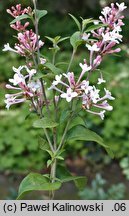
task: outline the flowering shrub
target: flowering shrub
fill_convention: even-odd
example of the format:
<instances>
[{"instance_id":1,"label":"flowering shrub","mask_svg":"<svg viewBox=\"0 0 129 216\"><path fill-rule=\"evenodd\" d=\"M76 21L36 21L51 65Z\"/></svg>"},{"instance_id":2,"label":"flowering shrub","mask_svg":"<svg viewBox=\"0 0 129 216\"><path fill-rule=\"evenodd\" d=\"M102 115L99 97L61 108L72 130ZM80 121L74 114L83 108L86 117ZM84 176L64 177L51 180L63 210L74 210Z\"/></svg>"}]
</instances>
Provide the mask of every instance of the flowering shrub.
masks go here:
<instances>
[{"instance_id":1,"label":"flowering shrub","mask_svg":"<svg viewBox=\"0 0 129 216\"><path fill-rule=\"evenodd\" d=\"M65 144L71 140L82 140L86 141L90 140L96 142L104 147L108 153L112 154L112 153L108 146L104 144L103 139L94 132L87 129L83 121L81 119L79 124L74 123L74 120L79 116L81 112L87 112L98 116L103 120L106 111L110 111L114 108L109 104L109 100L114 100L115 98L111 95L110 91L105 88L101 94L99 87L102 84L106 82L100 72L97 81L91 86L91 78L93 73L97 73L97 69L101 63L105 55L107 55L120 52L120 48L115 47L122 41L121 28L124 24L122 20L124 17L120 14L126 7L124 3L118 4L111 4L111 7L105 7L102 11L99 20L89 19L82 19L81 22L72 15L70 15L77 25L78 29L70 38L70 42L73 48L72 55L68 66L67 71L63 71L56 65L56 55L60 50L59 43L69 39L69 37L61 38L59 35L54 38L45 37L52 42L53 46L50 50L53 54L52 60L47 59L44 55L41 55L40 50L44 45L44 43L40 38L38 31L38 25L41 18L47 14L47 11L43 10L37 10L35 0L33 0L34 6L34 10L30 7L22 9L22 6L19 4L6 11L15 19L11 22L10 27L18 32L16 37L18 41L12 49L8 43L5 45L3 51L10 51L16 53L25 58L26 64L21 66L18 68L13 67L14 75L13 79L9 79L10 84L5 85L9 89L14 90L14 93L5 95L6 108L9 109L11 105L29 101L30 111L35 113L38 119L33 123L33 127L43 129L43 136L39 138L40 148L48 153L50 158L47 162L47 168L51 167L50 174L42 175L34 173L29 174L22 182L19 189L19 198L26 192L34 190L47 190L51 191L52 198L55 195L53 191L59 189L62 183L73 180L78 188L82 188L85 184L85 178L83 177L71 176L67 171L64 179L61 175L59 178L56 174L56 170L58 160L64 160L63 153L65 149ZM82 63L79 64L81 71L78 76L70 70L74 57L80 45L84 45L87 49L89 53L89 58L84 59ZM29 28L29 19L32 21L35 27L35 31ZM63 122L63 130L61 139L58 135L59 128L62 127ZM66 108L62 107L62 101ZM24 23L23 21L27 19Z\"/></svg>"}]
</instances>

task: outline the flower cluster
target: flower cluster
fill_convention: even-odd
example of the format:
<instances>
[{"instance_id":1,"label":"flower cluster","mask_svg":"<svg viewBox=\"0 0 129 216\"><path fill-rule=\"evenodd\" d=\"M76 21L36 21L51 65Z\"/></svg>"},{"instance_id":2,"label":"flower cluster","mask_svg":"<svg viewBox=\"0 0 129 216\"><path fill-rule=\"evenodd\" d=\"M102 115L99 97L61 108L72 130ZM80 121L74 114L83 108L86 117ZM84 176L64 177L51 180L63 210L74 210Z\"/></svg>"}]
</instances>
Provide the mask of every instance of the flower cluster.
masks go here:
<instances>
[{"instance_id":1,"label":"flower cluster","mask_svg":"<svg viewBox=\"0 0 129 216\"><path fill-rule=\"evenodd\" d=\"M9 43L7 43L4 47L3 51L9 51L17 53L25 57L27 62L27 66L21 66L18 68L13 67L14 75L13 79L8 79L11 84L7 84L6 87L7 88L18 92L11 94L6 94L5 96L6 100L5 101L7 110L13 104L18 104L23 102L27 100L30 100L33 108L36 110L40 109L43 105L41 82L39 80L35 81L34 80L33 78L36 73L36 71L35 67L31 61L29 61L36 57L35 56L36 51L44 45L44 43L40 40L40 36L38 36L34 33L32 29L28 30L27 29L28 25L29 27L29 22L25 22L24 26L23 24L22 26L21 21L16 21L15 23L10 25L12 28L18 31L17 40L18 38L18 43L15 44L14 49L10 47ZM33 16L33 12L31 8L30 7L22 9L21 4L19 4L15 6L17 7L11 7L11 11L9 8L7 11L12 17L17 18L18 16L25 15ZM44 64L46 60L42 58L40 58L40 64Z\"/></svg>"},{"instance_id":2,"label":"flower cluster","mask_svg":"<svg viewBox=\"0 0 129 216\"><path fill-rule=\"evenodd\" d=\"M20 21L16 21L15 23L10 25L10 27L18 31L17 40L18 38L18 43L15 44L14 49L11 48L8 42L6 45L5 43L3 51L11 51L19 54L22 56L28 57L32 56L36 52L38 48L41 48L44 44L45 43L40 40L40 36L37 37L37 36L33 31L32 29L28 30L27 29L28 25L29 27L29 22L26 22L23 26ZM21 8L21 4L17 4L15 9L14 5L11 9L7 9L7 12L12 16L15 18L16 18L21 15L28 14L26 15L32 16L33 14L33 12L31 8L30 7L23 9Z\"/></svg>"},{"instance_id":3,"label":"flower cluster","mask_svg":"<svg viewBox=\"0 0 129 216\"><path fill-rule=\"evenodd\" d=\"M91 34L97 42L91 41L91 44L87 44L87 41L89 37L89 34L84 33L82 37L82 39L86 41L86 46L90 52L90 64L92 65L92 69L94 69L101 63L103 56L109 54L113 53L117 53L121 51L121 49L119 48L113 49L113 47L120 43L122 40L122 35L120 34L122 30L122 28L121 28L124 24L122 20L123 20L124 16L121 15L121 12L125 9L127 8L124 3L118 4L117 2L116 5L113 3L112 2L111 7L106 7L101 11L102 16L100 16L98 21L93 24L102 24L104 25L95 31L94 29Z\"/></svg>"},{"instance_id":4,"label":"flower cluster","mask_svg":"<svg viewBox=\"0 0 129 216\"><path fill-rule=\"evenodd\" d=\"M39 81L33 81L32 79L36 71L35 69L31 69L31 70L26 66L21 66L18 68L13 67L13 71L15 72L13 79L9 79L9 81L11 84L12 85L8 84L7 83L6 88L18 91L17 93L11 94L5 94L6 99L5 101L7 110L12 104L16 104L21 103L27 100L31 100L32 103L36 106L37 106L37 98L38 100L38 106L39 104L41 105L40 97L38 97L42 94L41 89L41 85ZM25 71L26 73L24 76L23 73L21 73Z\"/></svg>"},{"instance_id":5,"label":"flower cluster","mask_svg":"<svg viewBox=\"0 0 129 216\"><path fill-rule=\"evenodd\" d=\"M80 64L82 68L82 72L76 83L75 79L74 74L73 72L69 72L66 74L60 75L56 75L51 87L50 86L49 90L54 89L58 92L60 93L60 97L63 98L65 98L67 102L69 102L74 98L83 100L82 101L82 108L86 110L87 112L98 115L103 119L104 117L105 110L111 111L113 108L107 102L107 100L114 100L115 98L111 96L111 93L107 90L104 87L105 95L102 97L101 98L99 92L101 91L94 86L89 85L89 81L84 79L85 80L81 80L84 74L89 71L91 67L87 67L89 66L85 64ZM96 107L104 110L97 112L91 110L92 107ZM102 77L100 78L98 78L98 85L105 82ZM63 86L64 91L59 87L57 86Z\"/></svg>"},{"instance_id":6,"label":"flower cluster","mask_svg":"<svg viewBox=\"0 0 129 216\"><path fill-rule=\"evenodd\" d=\"M120 4L116 3L116 7L113 2L110 7L105 7L102 12L102 16L99 17L100 21L94 23L97 24L101 22L104 25L95 31L92 31L92 36L97 40L92 40L89 45L88 40L90 34L84 33L82 39L86 41L86 46L90 53L90 60L88 66L87 60L84 60L84 64L80 63L82 70L78 79L76 83L73 72L69 72L66 74L60 75L56 75L55 79L52 84L49 90L54 89L60 93L60 98L65 98L68 103L74 98L81 99L82 101L82 108L86 110L87 112L98 115L104 120L104 114L106 110L110 111L114 108L108 104L107 100L114 100L115 98L111 96L110 92L104 88L105 94L102 98L100 95L100 91L95 85L91 86L89 80L92 73L100 64L102 62L103 56L107 54L120 52L120 48L113 49L114 46L118 44L122 41L122 35L119 33L122 31L121 27L125 24L121 21L125 16L121 16L121 12L127 7L122 3ZM103 79L102 75L98 78L97 85L107 82ZM95 107L103 110L99 112L91 110ZM86 73L88 78L85 79L83 78ZM65 77L65 79L62 78Z\"/></svg>"},{"instance_id":7,"label":"flower cluster","mask_svg":"<svg viewBox=\"0 0 129 216\"><path fill-rule=\"evenodd\" d=\"M84 63L80 63L81 72L77 80L73 72L64 73L56 76L49 89L49 90L53 89L59 93L55 96L55 100L58 105L58 97L65 99L67 102L71 102L73 99L80 100L82 104L82 108L88 112L99 116L104 120L104 114L106 110L110 111L114 108L108 104L108 100L114 100L114 97L112 97L110 92L104 87L104 93L102 97L98 87L102 83L106 82L103 78L102 72L95 85L90 85L90 77L93 72L101 63L104 55L120 52L120 48L113 48L122 41L121 28L124 24L122 20L125 17L120 14L126 7L124 3L118 4L117 2L116 5L112 2L111 7L105 7L102 11L98 21L95 21L94 25L100 24L99 27L87 34L86 32L83 33L82 38L86 43L86 47L90 52L89 57L89 61L86 59L84 59ZM44 103L47 107L50 104L44 94L44 82L40 80L34 81L33 77L36 72L36 70L31 62L28 62L28 66L21 66L17 69L13 67L15 73L13 79L9 80L12 85L6 85L7 89L17 90L18 92L14 94L7 94L5 102L8 109L12 104L20 103L26 100L30 100L35 110L42 110ZM17 40L18 38L18 43L15 44L14 49L10 47L9 43L5 44L3 51L11 51L19 54L22 56L26 57L26 60L31 59L34 63L36 69L38 64L39 63L44 64L46 60L41 58L39 60L36 64L36 54L37 50L45 44L40 40L40 37L34 33L32 29L26 30L30 23L26 22L23 26L20 21L16 21L15 24L11 24L12 28L18 31ZM7 10L8 13L15 18L21 15L25 14L33 17L34 13L30 7L22 9L19 3L16 7L12 7L11 10ZM91 34L94 40L88 40ZM100 111L96 111L97 108Z\"/></svg>"}]
</instances>

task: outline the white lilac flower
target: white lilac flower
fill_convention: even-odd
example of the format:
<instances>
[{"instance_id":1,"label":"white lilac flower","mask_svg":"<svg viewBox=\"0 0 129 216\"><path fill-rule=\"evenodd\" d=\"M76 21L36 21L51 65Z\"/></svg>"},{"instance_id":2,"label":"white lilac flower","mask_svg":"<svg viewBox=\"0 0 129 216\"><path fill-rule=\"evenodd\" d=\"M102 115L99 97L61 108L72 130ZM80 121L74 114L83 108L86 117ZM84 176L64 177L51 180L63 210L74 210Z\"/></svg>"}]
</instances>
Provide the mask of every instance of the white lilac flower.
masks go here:
<instances>
[{"instance_id":1,"label":"white lilac flower","mask_svg":"<svg viewBox=\"0 0 129 216\"><path fill-rule=\"evenodd\" d=\"M21 90L21 88L12 86L8 84L6 84L6 88L9 89L17 90Z\"/></svg>"},{"instance_id":2,"label":"white lilac flower","mask_svg":"<svg viewBox=\"0 0 129 216\"><path fill-rule=\"evenodd\" d=\"M101 13L106 17L109 13L111 10L111 8L109 7L105 7Z\"/></svg>"},{"instance_id":3,"label":"white lilac flower","mask_svg":"<svg viewBox=\"0 0 129 216\"><path fill-rule=\"evenodd\" d=\"M102 120L104 120L104 115L106 111L104 110L100 112L99 115Z\"/></svg>"},{"instance_id":4,"label":"white lilac flower","mask_svg":"<svg viewBox=\"0 0 129 216\"><path fill-rule=\"evenodd\" d=\"M93 102L93 103L97 103L98 99L100 98L99 94L100 90L95 88L95 86L93 86L93 88L90 92L90 97Z\"/></svg>"},{"instance_id":5,"label":"white lilac flower","mask_svg":"<svg viewBox=\"0 0 129 216\"><path fill-rule=\"evenodd\" d=\"M105 110L102 111L98 113L99 112L95 112L90 110L86 110L87 112L92 114L100 116L100 117L103 121L104 119Z\"/></svg>"},{"instance_id":6,"label":"white lilac flower","mask_svg":"<svg viewBox=\"0 0 129 216\"><path fill-rule=\"evenodd\" d=\"M99 85L106 82L103 78L103 77L99 78L98 79L98 83L97 84Z\"/></svg>"},{"instance_id":7,"label":"white lilac flower","mask_svg":"<svg viewBox=\"0 0 129 216\"><path fill-rule=\"evenodd\" d=\"M19 73L20 74L17 73L15 74L14 75L13 79L9 79L9 82L13 83L14 87L15 86L20 83L26 84L25 83L25 79L23 75Z\"/></svg>"},{"instance_id":8,"label":"white lilac flower","mask_svg":"<svg viewBox=\"0 0 129 216\"><path fill-rule=\"evenodd\" d=\"M126 7L124 2L120 3L121 4L117 3L115 4L117 5L120 12L121 12L127 8L127 5Z\"/></svg>"},{"instance_id":9,"label":"white lilac flower","mask_svg":"<svg viewBox=\"0 0 129 216\"><path fill-rule=\"evenodd\" d=\"M70 87L70 88L73 88L75 85L74 73L72 72L68 72L67 74L63 73L63 74L68 80ZM60 82L67 87L69 87L65 82Z\"/></svg>"},{"instance_id":10,"label":"white lilac flower","mask_svg":"<svg viewBox=\"0 0 129 216\"><path fill-rule=\"evenodd\" d=\"M84 32L82 36L82 40L87 41L90 36L90 33L88 34Z\"/></svg>"},{"instance_id":11,"label":"white lilac flower","mask_svg":"<svg viewBox=\"0 0 129 216\"><path fill-rule=\"evenodd\" d=\"M16 73L20 74L21 70L25 67L27 66L19 66L18 68L12 67L13 71Z\"/></svg>"},{"instance_id":12,"label":"white lilac flower","mask_svg":"<svg viewBox=\"0 0 129 216\"><path fill-rule=\"evenodd\" d=\"M72 92L74 91L70 88L68 88L66 93L62 93L61 96L61 98L65 98L67 102L69 102L75 97L78 95L77 92Z\"/></svg>"},{"instance_id":13,"label":"white lilac flower","mask_svg":"<svg viewBox=\"0 0 129 216\"><path fill-rule=\"evenodd\" d=\"M54 86L58 85L61 81L62 77L62 75L57 75L56 74L55 79L52 84Z\"/></svg>"},{"instance_id":14,"label":"white lilac flower","mask_svg":"<svg viewBox=\"0 0 129 216\"><path fill-rule=\"evenodd\" d=\"M81 89L85 91L85 94L89 94L87 93L93 89L93 87L91 86L89 86L89 81L83 80L81 84Z\"/></svg>"},{"instance_id":15,"label":"white lilac flower","mask_svg":"<svg viewBox=\"0 0 129 216\"><path fill-rule=\"evenodd\" d=\"M86 44L86 48L87 47L89 51L93 51L98 52L100 49L97 45L96 43L92 45L92 46L88 44Z\"/></svg>"},{"instance_id":16,"label":"white lilac flower","mask_svg":"<svg viewBox=\"0 0 129 216\"><path fill-rule=\"evenodd\" d=\"M107 32L106 34L102 33L103 40L104 42L111 41L117 43L119 43L119 41L122 41L122 37L124 37L117 32L116 31L116 30L111 31L113 32Z\"/></svg>"},{"instance_id":17,"label":"white lilac flower","mask_svg":"<svg viewBox=\"0 0 129 216\"><path fill-rule=\"evenodd\" d=\"M17 53L17 51L16 50L11 48L8 42L6 45L5 43L3 50L1 51L11 51Z\"/></svg>"},{"instance_id":18,"label":"white lilac flower","mask_svg":"<svg viewBox=\"0 0 129 216\"><path fill-rule=\"evenodd\" d=\"M27 100L24 98L16 99L18 98L11 96L13 97L8 98L4 101L6 104L6 108L9 109L11 105L21 103Z\"/></svg>"},{"instance_id":19,"label":"white lilac flower","mask_svg":"<svg viewBox=\"0 0 129 216\"><path fill-rule=\"evenodd\" d=\"M86 109L90 109L90 105L89 101L90 103L88 95L86 94L83 95L82 106L83 104Z\"/></svg>"},{"instance_id":20,"label":"white lilac flower","mask_svg":"<svg viewBox=\"0 0 129 216\"><path fill-rule=\"evenodd\" d=\"M111 39L110 32L105 33L107 34L102 33L102 37L104 42L112 40Z\"/></svg>"},{"instance_id":21,"label":"white lilac flower","mask_svg":"<svg viewBox=\"0 0 129 216\"><path fill-rule=\"evenodd\" d=\"M46 59L44 58L40 58L40 62L41 64L45 64L46 63Z\"/></svg>"},{"instance_id":22,"label":"white lilac flower","mask_svg":"<svg viewBox=\"0 0 129 216\"><path fill-rule=\"evenodd\" d=\"M123 36L119 34L119 33L115 31L115 28L111 33L110 31L111 39L111 40L117 43L119 43L119 41L122 41Z\"/></svg>"},{"instance_id":23,"label":"white lilac flower","mask_svg":"<svg viewBox=\"0 0 129 216\"><path fill-rule=\"evenodd\" d=\"M111 96L111 92L105 88L104 87L105 95L104 97L107 99L114 100L115 98Z\"/></svg>"},{"instance_id":24,"label":"white lilac flower","mask_svg":"<svg viewBox=\"0 0 129 216\"><path fill-rule=\"evenodd\" d=\"M93 106L103 109L107 110L108 111L112 111L113 109L113 107L108 104L106 99L105 101L104 101L100 104L93 104Z\"/></svg>"},{"instance_id":25,"label":"white lilac flower","mask_svg":"<svg viewBox=\"0 0 129 216\"><path fill-rule=\"evenodd\" d=\"M121 32L122 30L122 28L117 24L118 25L114 24L114 28L116 32Z\"/></svg>"},{"instance_id":26,"label":"white lilac flower","mask_svg":"<svg viewBox=\"0 0 129 216\"><path fill-rule=\"evenodd\" d=\"M34 74L36 74L36 69L29 69L26 65L25 68L29 75L29 81L31 79ZM27 76L26 75L26 77L27 77Z\"/></svg>"},{"instance_id":27,"label":"white lilac flower","mask_svg":"<svg viewBox=\"0 0 129 216\"><path fill-rule=\"evenodd\" d=\"M90 70L91 70L91 66L89 66L85 63L83 64L81 63L79 64L82 69L82 70L84 73Z\"/></svg>"}]
</instances>

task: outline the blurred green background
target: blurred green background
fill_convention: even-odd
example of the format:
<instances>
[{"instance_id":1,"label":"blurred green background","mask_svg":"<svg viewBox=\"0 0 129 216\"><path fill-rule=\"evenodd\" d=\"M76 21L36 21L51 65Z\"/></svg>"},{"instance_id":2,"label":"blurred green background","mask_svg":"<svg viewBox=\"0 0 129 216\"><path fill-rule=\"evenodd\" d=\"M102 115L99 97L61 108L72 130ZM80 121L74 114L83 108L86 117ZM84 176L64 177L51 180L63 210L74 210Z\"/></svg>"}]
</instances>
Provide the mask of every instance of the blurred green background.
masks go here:
<instances>
[{"instance_id":1,"label":"blurred green background","mask_svg":"<svg viewBox=\"0 0 129 216\"><path fill-rule=\"evenodd\" d=\"M129 8L125 12L125 21L126 25L123 28L123 44L121 45L122 51L119 55L115 56L112 55L105 58L101 66L104 77L107 81L107 88L110 89L113 95L116 99L112 104L114 108L112 112L107 114L104 121L99 120L99 118L91 115L87 115L87 127L102 135L106 143L110 145L115 155L115 159L111 159L102 148L91 142L87 143L72 143L67 150L66 163L69 170L74 174L86 175L88 179L88 185L84 191L78 193L72 184L65 184L63 188L55 194L57 199L129 199ZM8 42L13 46L16 40L13 36L16 32L9 27L11 16L6 13L6 9L13 5L20 3L24 6L32 5L30 0L8 0L10 1L1 0L0 3L0 199L16 199L17 189L20 181L28 172L33 171L44 173L46 172L45 168L46 156L38 147L37 138L37 130L32 129L33 116L25 120L26 116L29 114L28 105L22 105L15 107L12 106L8 112L5 108L4 99L4 95L7 91L5 85L13 74L12 70L12 66L18 67L20 65L24 64L24 59L12 53L6 53L2 52L3 45ZM115 1L101 0L55 0L38 0L38 7L49 11L48 15L40 22L40 31L41 39L46 43L41 52L45 55L51 57L50 50L48 49L51 45L45 36L54 37L58 35L63 36L69 36L76 30L76 26L68 15L70 13L76 16L86 18L92 17L97 18L100 14L101 8ZM64 61L68 62L72 49L67 40L62 45L61 52L57 57L57 61ZM80 61L81 63L86 54L86 49L80 48L76 55L71 69L76 72ZM37 193L30 196L29 199L44 199L43 193ZM128 0L124 3L129 6ZM120 3L124 1L116 1Z\"/></svg>"}]
</instances>

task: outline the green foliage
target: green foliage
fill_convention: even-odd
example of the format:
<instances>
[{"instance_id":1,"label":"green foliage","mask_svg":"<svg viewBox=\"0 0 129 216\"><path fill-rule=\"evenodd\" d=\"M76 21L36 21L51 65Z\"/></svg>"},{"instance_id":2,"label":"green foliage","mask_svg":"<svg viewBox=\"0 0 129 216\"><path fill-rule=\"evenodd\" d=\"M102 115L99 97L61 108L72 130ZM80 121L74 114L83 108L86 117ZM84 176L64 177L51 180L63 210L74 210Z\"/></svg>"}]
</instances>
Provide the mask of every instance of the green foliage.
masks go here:
<instances>
[{"instance_id":1,"label":"green foliage","mask_svg":"<svg viewBox=\"0 0 129 216\"><path fill-rule=\"evenodd\" d=\"M9 111L1 110L0 115L1 122L0 129L0 171L4 171L9 170L13 172L26 172L26 173L30 170L42 169L44 165L44 163L46 159L46 155L38 148L37 137L37 131L32 128L32 124L34 116L34 114L33 113L31 117L30 115L26 121L25 118L27 116L28 112L25 106L24 105L24 109L22 106L22 112L18 109L13 110Z\"/></svg>"},{"instance_id":2,"label":"green foliage","mask_svg":"<svg viewBox=\"0 0 129 216\"><path fill-rule=\"evenodd\" d=\"M87 28L85 32L90 32L94 30L98 29L102 27L105 27L107 25L103 24L99 24L97 25L93 25Z\"/></svg>"},{"instance_id":3,"label":"green foliage","mask_svg":"<svg viewBox=\"0 0 129 216\"><path fill-rule=\"evenodd\" d=\"M38 21L43 17L46 15L47 15L47 11L45 10L38 10L37 8L36 12L36 16L38 20Z\"/></svg>"},{"instance_id":4,"label":"green foliage","mask_svg":"<svg viewBox=\"0 0 129 216\"><path fill-rule=\"evenodd\" d=\"M76 24L79 30L80 32L81 30L81 25L77 18L71 14L69 14Z\"/></svg>"},{"instance_id":5,"label":"green foliage","mask_svg":"<svg viewBox=\"0 0 129 216\"><path fill-rule=\"evenodd\" d=\"M32 18L28 15L26 14L22 14L24 15L19 16L13 20L10 24L13 24L17 22L18 21L20 21L24 19L29 19L27 18L31 19Z\"/></svg>"},{"instance_id":6,"label":"green foliage","mask_svg":"<svg viewBox=\"0 0 129 216\"><path fill-rule=\"evenodd\" d=\"M53 191L59 189L61 187L61 183L58 181L51 183L49 178L40 174L35 173L31 173L25 177L22 181L20 185L17 199L21 199L22 196L32 191Z\"/></svg>"},{"instance_id":7,"label":"green foliage","mask_svg":"<svg viewBox=\"0 0 129 216\"><path fill-rule=\"evenodd\" d=\"M123 174L126 176L127 180L129 180L129 158L127 157L125 157L121 159L120 162L120 166L122 169Z\"/></svg>"},{"instance_id":8,"label":"green foliage","mask_svg":"<svg viewBox=\"0 0 129 216\"><path fill-rule=\"evenodd\" d=\"M33 123L33 127L38 128L53 128L58 126L58 124L59 123L55 122L49 118L45 117L44 118L37 120Z\"/></svg>"},{"instance_id":9,"label":"green foliage","mask_svg":"<svg viewBox=\"0 0 129 216\"><path fill-rule=\"evenodd\" d=\"M65 166L59 165L57 171L57 176L60 180L62 183L67 183L65 182L73 181L76 187L80 190L84 189L86 185L87 181L87 178L84 176L75 176L71 175L69 171L67 170Z\"/></svg>"},{"instance_id":10,"label":"green foliage","mask_svg":"<svg viewBox=\"0 0 129 216\"><path fill-rule=\"evenodd\" d=\"M125 156L129 157L129 136L128 132L129 128L129 122L128 118L129 114L129 108L128 91L129 75L128 71L129 65L125 60L125 64L121 63L117 64L114 62L112 62L111 66L106 64L105 71L110 71L110 66L112 69L112 74L109 74L109 76L112 76L112 81L109 85L112 90L114 95L116 99L113 102L114 111L110 114L109 118L104 122L103 133L104 139L108 142L112 149L115 155L115 157L120 158L125 157Z\"/></svg>"},{"instance_id":11,"label":"green foliage","mask_svg":"<svg viewBox=\"0 0 129 216\"><path fill-rule=\"evenodd\" d=\"M79 31L75 32L70 38L70 42L74 50L77 50L78 46L80 46L83 42L82 38L81 40L81 35Z\"/></svg>"},{"instance_id":12,"label":"green foliage","mask_svg":"<svg viewBox=\"0 0 129 216\"><path fill-rule=\"evenodd\" d=\"M100 174L97 174L94 180L92 180L91 185L91 186L84 189L83 191L79 192L81 199L92 200L119 200L124 199L125 192L125 188L124 184L120 183L112 185L109 187L108 188L106 180L102 178Z\"/></svg>"},{"instance_id":13,"label":"green foliage","mask_svg":"<svg viewBox=\"0 0 129 216\"><path fill-rule=\"evenodd\" d=\"M80 125L73 127L68 133L67 138L68 142L70 140L74 141L75 140L90 141L94 141L106 148L108 148L108 146L104 144L103 140L99 135L92 131L88 129L87 128Z\"/></svg>"}]
</instances>

